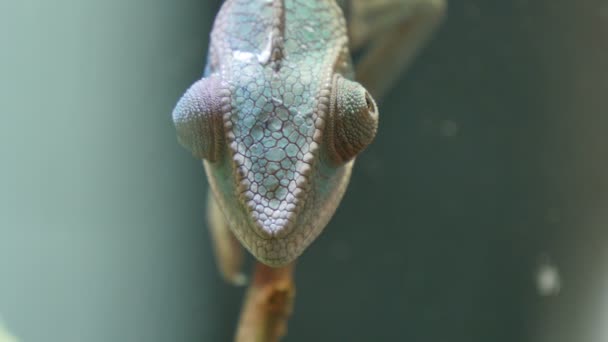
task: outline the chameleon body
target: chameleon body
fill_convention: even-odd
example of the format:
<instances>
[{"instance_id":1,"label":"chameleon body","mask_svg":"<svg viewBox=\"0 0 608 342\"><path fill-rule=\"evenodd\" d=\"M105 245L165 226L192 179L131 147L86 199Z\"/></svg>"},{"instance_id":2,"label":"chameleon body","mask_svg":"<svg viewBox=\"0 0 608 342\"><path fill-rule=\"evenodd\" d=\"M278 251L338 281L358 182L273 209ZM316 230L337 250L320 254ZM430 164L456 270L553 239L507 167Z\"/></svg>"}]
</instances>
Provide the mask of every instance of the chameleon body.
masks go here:
<instances>
[{"instance_id":1,"label":"chameleon body","mask_svg":"<svg viewBox=\"0 0 608 342\"><path fill-rule=\"evenodd\" d=\"M246 0L229 0L224 3L216 18L212 32L209 56L203 79L194 84L179 101L173 113L180 142L203 161L213 196L233 234L260 261L271 266L282 266L296 259L322 231L334 213L347 187L355 157L375 136L378 117L374 101L361 85L351 80L354 75L349 52L345 21L340 7L333 1L275 0L256 1Z\"/></svg>"}]
</instances>

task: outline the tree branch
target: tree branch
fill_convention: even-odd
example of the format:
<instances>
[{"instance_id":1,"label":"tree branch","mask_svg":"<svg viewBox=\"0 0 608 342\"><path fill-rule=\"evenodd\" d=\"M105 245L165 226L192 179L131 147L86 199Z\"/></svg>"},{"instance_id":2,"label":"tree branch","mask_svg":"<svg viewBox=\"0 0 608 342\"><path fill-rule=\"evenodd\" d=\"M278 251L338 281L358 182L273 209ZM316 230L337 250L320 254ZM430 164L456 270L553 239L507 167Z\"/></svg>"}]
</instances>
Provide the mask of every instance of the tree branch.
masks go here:
<instances>
[{"instance_id":1,"label":"tree branch","mask_svg":"<svg viewBox=\"0 0 608 342\"><path fill-rule=\"evenodd\" d=\"M255 274L246 296L240 319L235 341L240 342L276 342L287 333L287 322L292 312L295 295L295 284L293 278L294 264L279 268L272 268L256 261Z\"/></svg>"}]
</instances>

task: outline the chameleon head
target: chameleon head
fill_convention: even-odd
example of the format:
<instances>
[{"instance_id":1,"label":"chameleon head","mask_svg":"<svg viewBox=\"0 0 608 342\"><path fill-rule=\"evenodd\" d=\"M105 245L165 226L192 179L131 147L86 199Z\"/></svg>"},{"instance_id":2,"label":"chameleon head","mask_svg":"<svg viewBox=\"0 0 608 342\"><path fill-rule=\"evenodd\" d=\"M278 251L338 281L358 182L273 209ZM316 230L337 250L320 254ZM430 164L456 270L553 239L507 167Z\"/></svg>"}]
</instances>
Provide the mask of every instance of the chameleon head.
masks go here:
<instances>
[{"instance_id":1,"label":"chameleon head","mask_svg":"<svg viewBox=\"0 0 608 342\"><path fill-rule=\"evenodd\" d=\"M375 102L363 86L336 73L309 98L304 97L290 106L286 105L288 94L269 97L263 97L264 90L247 94L238 94L245 86L227 82L219 72L199 80L181 98L172 113L179 142L197 158L203 159L213 194L233 233L258 260L270 266L279 266L289 263L299 256L321 232L335 211L347 186L354 159L374 138L378 123L378 114Z\"/></svg>"}]
</instances>

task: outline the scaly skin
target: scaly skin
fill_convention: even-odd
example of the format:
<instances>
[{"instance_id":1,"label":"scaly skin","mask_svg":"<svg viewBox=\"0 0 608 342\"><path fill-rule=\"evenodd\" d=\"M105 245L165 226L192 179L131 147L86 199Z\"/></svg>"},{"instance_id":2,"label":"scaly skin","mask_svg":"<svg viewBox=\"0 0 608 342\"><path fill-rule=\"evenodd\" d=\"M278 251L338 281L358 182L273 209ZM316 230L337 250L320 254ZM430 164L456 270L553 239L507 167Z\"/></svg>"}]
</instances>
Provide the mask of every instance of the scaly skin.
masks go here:
<instances>
[{"instance_id":1,"label":"scaly skin","mask_svg":"<svg viewBox=\"0 0 608 342\"><path fill-rule=\"evenodd\" d=\"M227 0L218 14L211 35L210 53L204 79L196 83L179 102L173 114L181 142L203 161L214 197L234 235L260 261L271 266L282 266L296 259L322 231L335 211L347 187L355 157L374 137L377 126L377 113L373 100L358 83L349 81L353 76L344 17L341 10L334 1L276 0Z\"/></svg>"}]
</instances>

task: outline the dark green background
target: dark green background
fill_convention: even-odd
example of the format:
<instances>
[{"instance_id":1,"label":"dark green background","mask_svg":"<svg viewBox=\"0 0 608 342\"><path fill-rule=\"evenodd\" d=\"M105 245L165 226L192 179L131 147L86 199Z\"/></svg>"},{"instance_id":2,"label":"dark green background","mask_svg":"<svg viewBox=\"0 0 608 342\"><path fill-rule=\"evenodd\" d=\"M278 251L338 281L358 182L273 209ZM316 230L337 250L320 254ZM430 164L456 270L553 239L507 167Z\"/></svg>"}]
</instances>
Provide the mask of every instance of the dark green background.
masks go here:
<instances>
[{"instance_id":1,"label":"dark green background","mask_svg":"<svg viewBox=\"0 0 608 342\"><path fill-rule=\"evenodd\" d=\"M399 85L381 103L381 124L376 142L359 158L348 193L324 234L304 253L297 267L298 296L286 341L497 341L598 342L607 340L608 294L606 207L607 170L608 6L600 1L533 0L451 1L445 24ZM22 341L94 342L101 341L229 341L233 333L244 290L224 285L215 270L203 213L207 187L201 165L177 144L169 112L181 94L202 73L211 21L218 5L201 0L168 1L144 0L121 1L32 0L0 2L0 317ZM562 289L558 296L540 297L534 280L542 259L548 256L561 273Z\"/></svg>"}]
</instances>

